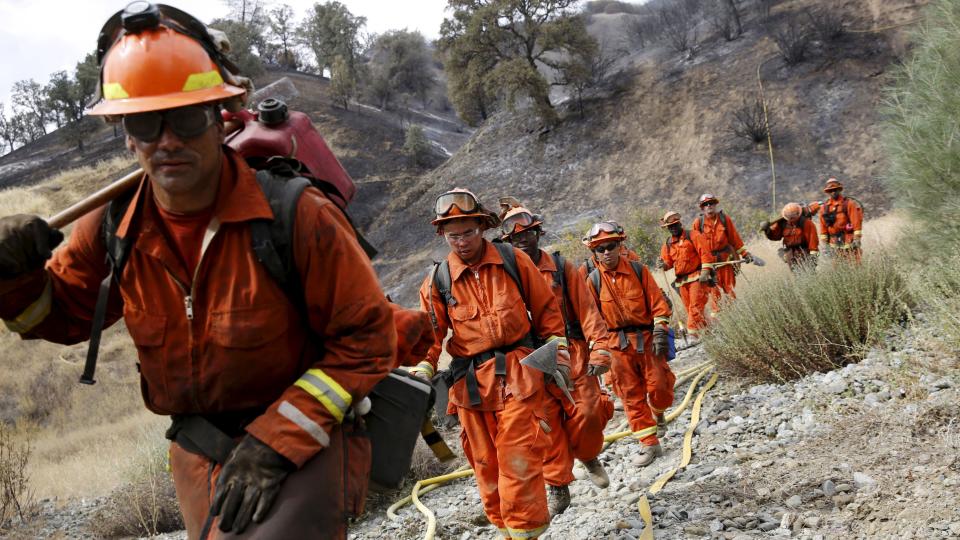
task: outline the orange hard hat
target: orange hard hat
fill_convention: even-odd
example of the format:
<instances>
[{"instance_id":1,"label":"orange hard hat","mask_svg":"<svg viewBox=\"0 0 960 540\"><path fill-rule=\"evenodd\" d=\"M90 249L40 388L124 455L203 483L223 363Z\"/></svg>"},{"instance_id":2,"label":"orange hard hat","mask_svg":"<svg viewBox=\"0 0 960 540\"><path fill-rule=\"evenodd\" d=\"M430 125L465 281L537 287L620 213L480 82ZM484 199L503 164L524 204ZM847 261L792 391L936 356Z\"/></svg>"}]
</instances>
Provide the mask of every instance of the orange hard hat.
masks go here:
<instances>
[{"instance_id":1,"label":"orange hard hat","mask_svg":"<svg viewBox=\"0 0 960 540\"><path fill-rule=\"evenodd\" d=\"M243 95L247 91L242 87L224 80L237 81L227 67L235 68L219 51L203 24L182 11L167 6L138 1L112 17L101 32L98 50L100 73L99 101L88 112L92 115L125 115L221 101Z\"/></svg>"},{"instance_id":2,"label":"orange hard hat","mask_svg":"<svg viewBox=\"0 0 960 540\"><path fill-rule=\"evenodd\" d=\"M608 220L594 224L586 235L582 238L582 243L591 249L599 245L612 241L623 241L627 238L624 229L617 222Z\"/></svg>"},{"instance_id":3,"label":"orange hard hat","mask_svg":"<svg viewBox=\"0 0 960 540\"><path fill-rule=\"evenodd\" d=\"M800 204L791 202L784 206L781 213L782 217L788 220L792 220L799 219L803 213L803 208Z\"/></svg>"},{"instance_id":4,"label":"orange hard hat","mask_svg":"<svg viewBox=\"0 0 960 540\"><path fill-rule=\"evenodd\" d=\"M698 199L698 207L702 207L709 202L717 203L720 201L713 194L705 193Z\"/></svg>"},{"instance_id":5,"label":"orange hard hat","mask_svg":"<svg viewBox=\"0 0 960 540\"><path fill-rule=\"evenodd\" d=\"M680 222L681 216L678 212L672 211L668 211L661 220L661 227L665 228L672 224Z\"/></svg>"},{"instance_id":6,"label":"orange hard hat","mask_svg":"<svg viewBox=\"0 0 960 540\"><path fill-rule=\"evenodd\" d=\"M496 215L484 208L475 194L465 188L455 188L440 195L435 202L435 208L436 218L430 223L438 228L438 233L441 223L457 219L475 218L480 220L484 229L490 229L498 226L500 222Z\"/></svg>"},{"instance_id":7,"label":"orange hard hat","mask_svg":"<svg viewBox=\"0 0 960 540\"><path fill-rule=\"evenodd\" d=\"M822 190L826 193L837 190L843 191L843 184L834 177L830 177L826 183L825 187Z\"/></svg>"},{"instance_id":8,"label":"orange hard hat","mask_svg":"<svg viewBox=\"0 0 960 540\"><path fill-rule=\"evenodd\" d=\"M543 225L543 221L542 217L533 213L523 206L514 206L501 217L501 229L503 238L507 239L510 235L522 232Z\"/></svg>"}]
</instances>

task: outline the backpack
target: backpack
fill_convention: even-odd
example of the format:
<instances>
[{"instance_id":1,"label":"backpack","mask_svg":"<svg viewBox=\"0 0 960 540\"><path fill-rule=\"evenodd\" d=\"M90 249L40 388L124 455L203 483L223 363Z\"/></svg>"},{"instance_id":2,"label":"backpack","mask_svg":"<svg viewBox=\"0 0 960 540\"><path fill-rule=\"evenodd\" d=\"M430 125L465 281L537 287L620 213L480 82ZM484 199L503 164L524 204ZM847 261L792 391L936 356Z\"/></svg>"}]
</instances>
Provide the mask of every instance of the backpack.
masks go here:
<instances>
[{"instance_id":1,"label":"backpack","mask_svg":"<svg viewBox=\"0 0 960 540\"><path fill-rule=\"evenodd\" d=\"M697 226L698 231L702 234L704 230L705 215L701 212L696 220ZM729 228L730 223L728 218L721 209L718 213L719 219L723 222L725 227Z\"/></svg>"},{"instance_id":2,"label":"backpack","mask_svg":"<svg viewBox=\"0 0 960 540\"><path fill-rule=\"evenodd\" d=\"M589 274L588 278L597 294L598 299L599 297L602 286L602 282L599 268L594 268ZM631 266L640 282L641 288L645 290L645 285L643 275L643 264L637 261L630 261ZM648 312L650 311L649 302L646 294L644 292L644 299L645 307ZM663 294L662 289L661 292Z\"/></svg>"},{"instance_id":3,"label":"backpack","mask_svg":"<svg viewBox=\"0 0 960 540\"><path fill-rule=\"evenodd\" d=\"M580 322L573 317L569 307L572 303L566 282L565 271L564 273L566 261L562 256L558 250L551 255L558 270L553 272L553 286L562 288L564 302L561 306L565 323L565 332L568 339L575 339L585 341L586 339Z\"/></svg>"}]
</instances>

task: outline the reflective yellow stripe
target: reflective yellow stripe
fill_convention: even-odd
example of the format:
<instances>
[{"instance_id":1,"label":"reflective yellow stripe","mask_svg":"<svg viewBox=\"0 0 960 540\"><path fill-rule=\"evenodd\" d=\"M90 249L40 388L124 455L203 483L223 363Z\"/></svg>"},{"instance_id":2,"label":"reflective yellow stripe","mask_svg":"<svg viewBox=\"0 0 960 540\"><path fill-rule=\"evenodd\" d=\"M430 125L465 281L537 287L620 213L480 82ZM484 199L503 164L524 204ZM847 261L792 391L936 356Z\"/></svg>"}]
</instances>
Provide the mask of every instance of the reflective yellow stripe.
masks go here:
<instances>
[{"instance_id":1,"label":"reflective yellow stripe","mask_svg":"<svg viewBox=\"0 0 960 540\"><path fill-rule=\"evenodd\" d=\"M819 235L819 239L823 241L827 241L828 237L826 236L828 235L823 234Z\"/></svg>"},{"instance_id":2,"label":"reflective yellow stripe","mask_svg":"<svg viewBox=\"0 0 960 540\"><path fill-rule=\"evenodd\" d=\"M517 538L526 539L539 537L548 528L549 524L546 524L542 526L534 529L519 529L509 528L507 529L511 538Z\"/></svg>"},{"instance_id":3,"label":"reflective yellow stripe","mask_svg":"<svg viewBox=\"0 0 960 540\"><path fill-rule=\"evenodd\" d=\"M29 306L19 315L14 320L4 320L4 323L11 332L20 333L28 332L43 321L49 314L51 310L52 300L52 283L48 280L40 297Z\"/></svg>"},{"instance_id":4,"label":"reflective yellow stripe","mask_svg":"<svg viewBox=\"0 0 960 540\"><path fill-rule=\"evenodd\" d=\"M223 84L223 80L218 70L213 70L205 73L195 73L190 75L187 79L182 89L183 92L187 92L211 88Z\"/></svg>"},{"instance_id":5,"label":"reflective yellow stripe","mask_svg":"<svg viewBox=\"0 0 960 540\"><path fill-rule=\"evenodd\" d=\"M818 256L819 254L819 252L815 250L811 251L810 250L810 255L813 255Z\"/></svg>"},{"instance_id":6,"label":"reflective yellow stripe","mask_svg":"<svg viewBox=\"0 0 960 540\"><path fill-rule=\"evenodd\" d=\"M651 435L655 435L657 431L657 426L651 426L653 427L646 428L642 430L633 432L633 436L637 438L637 439L641 439Z\"/></svg>"},{"instance_id":7,"label":"reflective yellow stripe","mask_svg":"<svg viewBox=\"0 0 960 540\"><path fill-rule=\"evenodd\" d=\"M120 83L105 83L103 86L103 95L106 100L126 99L130 97Z\"/></svg>"},{"instance_id":8,"label":"reflective yellow stripe","mask_svg":"<svg viewBox=\"0 0 960 540\"><path fill-rule=\"evenodd\" d=\"M653 321L654 325L663 323L664 324L668 324L669 322L669 318L667 317L655 317Z\"/></svg>"},{"instance_id":9,"label":"reflective yellow stripe","mask_svg":"<svg viewBox=\"0 0 960 540\"><path fill-rule=\"evenodd\" d=\"M551 341L559 340L558 347L568 347L568 342L566 338L561 336L551 336L547 338L546 343L550 343Z\"/></svg>"},{"instance_id":10,"label":"reflective yellow stripe","mask_svg":"<svg viewBox=\"0 0 960 540\"><path fill-rule=\"evenodd\" d=\"M417 365L414 369L415 369L426 374L428 379L430 379L435 375L435 371L432 365L427 361L420 361Z\"/></svg>"},{"instance_id":11,"label":"reflective yellow stripe","mask_svg":"<svg viewBox=\"0 0 960 540\"><path fill-rule=\"evenodd\" d=\"M747 247L743 246L737 251L738 254L742 254L746 252L746 248Z\"/></svg>"},{"instance_id":12,"label":"reflective yellow stripe","mask_svg":"<svg viewBox=\"0 0 960 540\"><path fill-rule=\"evenodd\" d=\"M342 422L345 415L352 401L351 395L340 385L320 369L310 369L293 384L304 390L324 405L338 422Z\"/></svg>"},{"instance_id":13,"label":"reflective yellow stripe","mask_svg":"<svg viewBox=\"0 0 960 540\"><path fill-rule=\"evenodd\" d=\"M862 236L862 231L860 230L855 230L853 234L855 235L853 236Z\"/></svg>"}]
</instances>

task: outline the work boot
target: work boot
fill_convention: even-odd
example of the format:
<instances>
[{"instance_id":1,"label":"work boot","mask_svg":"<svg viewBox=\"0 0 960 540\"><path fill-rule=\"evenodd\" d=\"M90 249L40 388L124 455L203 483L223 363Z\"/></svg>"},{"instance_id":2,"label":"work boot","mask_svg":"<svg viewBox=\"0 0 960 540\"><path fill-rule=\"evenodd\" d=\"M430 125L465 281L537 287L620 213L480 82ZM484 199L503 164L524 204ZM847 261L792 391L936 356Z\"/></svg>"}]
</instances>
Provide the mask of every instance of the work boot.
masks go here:
<instances>
[{"instance_id":1,"label":"work boot","mask_svg":"<svg viewBox=\"0 0 960 540\"><path fill-rule=\"evenodd\" d=\"M594 459L582 462L588 472L589 478L594 485L600 488L605 488L609 486L609 478L603 466L597 458L592 458Z\"/></svg>"},{"instance_id":2,"label":"work boot","mask_svg":"<svg viewBox=\"0 0 960 540\"><path fill-rule=\"evenodd\" d=\"M571 501L569 487L567 486L556 486L548 485L548 507L551 518L564 512L569 506Z\"/></svg>"},{"instance_id":3,"label":"work boot","mask_svg":"<svg viewBox=\"0 0 960 540\"><path fill-rule=\"evenodd\" d=\"M657 437L662 438L665 436L667 428L667 424L664 413L660 413L655 415L657 428Z\"/></svg>"},{"instance_id":4,"label":"work boot","mask_svg":"<svg viewBox=\"0 0 960 540\"><path fill-rule=\"evenodd\" d=\"M649 465L658 457L663 456L663 451L661 446L659 443L651 446L643 445L640 454L634 461L635 465L641 467L645 467Z\"/></svg>"}]
</instances>

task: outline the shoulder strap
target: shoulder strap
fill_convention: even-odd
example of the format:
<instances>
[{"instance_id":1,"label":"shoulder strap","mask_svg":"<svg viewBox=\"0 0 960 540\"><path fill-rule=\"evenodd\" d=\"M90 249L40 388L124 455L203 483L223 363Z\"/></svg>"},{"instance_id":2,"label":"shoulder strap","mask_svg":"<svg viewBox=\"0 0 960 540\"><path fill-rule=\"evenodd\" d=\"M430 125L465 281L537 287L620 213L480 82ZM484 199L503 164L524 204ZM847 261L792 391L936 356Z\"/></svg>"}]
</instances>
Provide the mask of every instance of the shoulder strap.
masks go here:
<instances>
[{"instance_id":1,"label":"shoulder strap","mask_svg":"<svg viewBox=\"0 0 960 540\"><path fill-rule=\"evenodd\" d=\"M452 280L448 261L445 258L443 261L435 264L435 269L433 275L433 286L435 286L447 306L456 305L457 301L452 295L451 289L452 285Z\"/></svg>"},{"instance_id":2,"label":"shoulder strap","mask_svg":"<svg viewBox=\"0 0 960 540\"><path fill-rule=\"evenodd\" d=\"M601 285L602 281L599 273L599 269L595 267L589 274L589 278L592 284L595 291L599 297L601 289Z\"/></svg>"},{"instance_id":3,"label":"shoulder strap","mask_svg":"<svg viewBox=\"0 0 960 540\"><path fill-rule=\"evenodd\" d=\"M646 310L652 317L652 313L650 312L649 299L646 293L644 278L644 271L643 273L644 266L641 262L637 261L630 261L635 274L639 280L645 304Z\"/></svg>"},{"instance_id":4,"label":"shoulder strap","mask_svg":"<svg viewBox=\"0 0 960 540\"><path fill-rule=\"evenodd\" d=\"M697 227L700 233L703 233L704 229L704 221L705 221L703 212L702 214L701 212L698 217L699 218L696 218Z\"/></svg>"},{"instance_id":5,"label":"shoulder strap","mask_svg":"<svg viewBox=\"0 0 960 540\"><path fill-rule=\"evenodd\" d=\"M505 270L518 287L521 297L525 305L528 305L527 297L518 273L515 250L512 245L508 243L493 243L500 254L503 261Z\"/></svg>"},{"instance_id":6,"label":"shoulder strap","mask_svg":"<svg viewBox=\"0 0 960 540\"><path fill-rule=\"evenodd\" d=\"M564 271L565 267L565 260L558 250L552 254L552 258L557 269L553 274L553 282L555 287L562 287L565 295L566 293L566 284Z\"/></svg>"},{"instance_id":7,"label":"shoulder strap","mask_svg":"<svg viewBox=\"0 0 960 540\"><path fill-rule=\"evenodd\" d=\"M297 299L303 300L302 289L294 260L292 240L294 236L297 206L300 197L305 189L312 184L308 179L301 177L285 178L277 176L266 170L256 172L256 178L269 203L274 217L272 221L258 220L251 223L251 234L252 248L257 258L292 300Z\"/></svg>"},{"instance_id":8,"label":"shoulder strap","mask_svg":"<svg viewBox=\"0 0 960 540\"><path fill-rule=\"evenodd\" d=\"M115 234L138 189L131 189L107 204L100 227L100 236L106 251L109 273L100 284L92 321L87 353L84 369L80 379L81 383L91 385L96 383L94 378L102 332L106 316L106 311L113 283L118 283L136 236L137 231L135 227L131 227L129 236L121 239Z\"/></svg>"}]
</instances>

